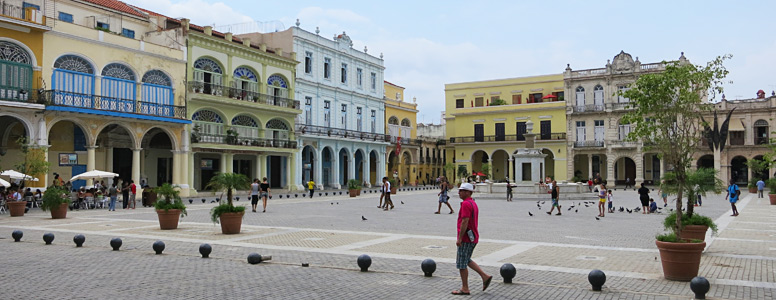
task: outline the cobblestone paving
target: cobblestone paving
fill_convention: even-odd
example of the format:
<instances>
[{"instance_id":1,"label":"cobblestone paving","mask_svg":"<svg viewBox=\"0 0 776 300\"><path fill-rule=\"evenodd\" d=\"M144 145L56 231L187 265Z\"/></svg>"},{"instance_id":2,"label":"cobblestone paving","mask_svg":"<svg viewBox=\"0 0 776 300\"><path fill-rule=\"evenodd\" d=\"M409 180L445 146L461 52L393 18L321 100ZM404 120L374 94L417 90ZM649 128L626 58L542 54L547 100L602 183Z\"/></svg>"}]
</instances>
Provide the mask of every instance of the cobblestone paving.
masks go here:
<instances>
[{"instance_id":1,"label":"cobblestone paving","mask_svg":"<svg viewBox=\"0 0 776 300\"><path fill-rule=\"evenodd\" d=\"M103 299L190 299L221 298L300 299L448 299L449 291L461 285L454 264L455 215L433 215L436 208L435 191L403 192L395 197L396 209L386 212L377 209L377 196L368 194L358 198L338 196L271 200L267 213L246 213L242 234L221 235L219 226L210 223L208 213L213 204L193 204L177 231L159 231L155 213L149 208L111 212L103 210L71 211L65 220L50 220L48 214L35 209L21 219L0 215L0 251L10 254L1 256L0 286L6 299L64 298ZM519 269L513 285L495 283L483 294L478 276L470 271L470 280L474 298L491 299L689 299L692 294L687 283L664 281L653 235L662 231L661 224L664 214L616 213L596 221L593 217L597 212L592 203L587 208L582 201L562 201L563 216L546 216L548 205L533 200L509 202L483 198L479 202L482 239L473 257L499 282L498 268L504 263L512 263ZM711 279L712 288L708 295L713 299L772 299L775 290L776 227L771 226L775 210L766 201L745 195L739 218L727 217L729 208L722 196L711 196L696 210L717 220L721 226L719 237L712 239L701 263L700 275ZM591 292L586 273L595 268L607 272L607 282L602 293ZM421 259L434 258L439 265L433 278L423 277L419 267ZM354 259L361 253L369 253L374 260L369 273L358 272ZM273 256L270 262L255 266L246 263L247 254L252 252ZM617 192L617 203L637 207L636 192ZM212 243L214 251L210 259L199 259L197 248L201 242ZM163 240L167 246L164 255L154 255L150 245L156 240ZM86 247L75 248L71 238L78 232L87 236ZM109 239L117 236L122 237L124 244L119 252L110 251ZM57 234L54 245L44 246L41 237L45 231ZM13 243L9 233L15 229L25 230L23 242ZM460 201L451 201L457 212ZM310 263L310 268L301 268L300 263Z\"/></svg>"}]
</instances>

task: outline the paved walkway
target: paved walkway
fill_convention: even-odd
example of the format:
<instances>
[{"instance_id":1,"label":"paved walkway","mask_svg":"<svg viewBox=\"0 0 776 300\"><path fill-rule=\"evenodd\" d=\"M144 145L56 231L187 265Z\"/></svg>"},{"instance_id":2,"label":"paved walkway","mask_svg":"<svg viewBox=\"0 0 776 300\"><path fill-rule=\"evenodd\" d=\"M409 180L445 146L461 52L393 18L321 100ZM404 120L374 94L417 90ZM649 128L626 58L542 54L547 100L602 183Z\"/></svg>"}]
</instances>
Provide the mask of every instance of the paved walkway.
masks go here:
<instances>
[{"instance_id":1,"label":"paved walkway","mask_svg":"<svg viewBox=\"0 0 776 300\"><path fill-rule=\"evenodd\" d=\"M149 208L113 212L94 210L69 212L66 220L51 220L47 213L34 209L22 219L0 215L0 252L9 254L0 256L0 285L7 299L40 298L198 299L219 297L277 299L445 299L461 284L455 266L455 215L433 214L437 206L434 191L412 191L394 195L396 209L387 212L377 209L377 194L365 194L354 199L346 196L276 198L270 201L267 213L246 213L242 234L222 235L218 226L210 223L208 213L214 203L189 204L189 215L183 219L178 230L160 231L154 211ZM548 202L522 201L508 202L491 199L479 201L482 239L475 252L475 260L494 276L494 284L484 293L474 271L469 274L474 298L489 299L689 299L692 295L688 283L664 280L654 239L665 214L615 213L595 221L596 208L581 201L562 201L563 216L546 216ZM740 217L729 217L729 207L722 196L710 196L696 211L715 218L720 227L719 236L706 238L709 245L702 259L700 273L712 282L708 296L714 299L773 299L776 286L774 263L776 259L776 207L771 207L767 201L745 193L739 207ZM586 274L593 269L602 269L608 276L603 292L591 292ZM519 270L513 284L502 284L498 269L504 263L513 263ZM633 208L639 205L635 192L615 192L616 205ZM433 278L423 277L419 265L424 258L432 258L439 264ZM357 272L356 257L364 253L371 255L374 262L368 273ZM251 251L273 256L272 261L253 266L244 262ZM198 258L197 247L205 241L214 247L210 260ZM162 240L168 245L164 255L154 255L150 245L156 240ZM125 240L121 252L111 251L107 241L118 236ZM75 248L71 238L79 232L87 237L85 248ZM16 228L26 232L22 243L13 243L10 234ZM41 237L47 231L57 235L54 245L44 246ZM460 201L450 198L456 212ZM301 267L301 263L310 263L310 268Z\"/></svg>"}]
</instances>

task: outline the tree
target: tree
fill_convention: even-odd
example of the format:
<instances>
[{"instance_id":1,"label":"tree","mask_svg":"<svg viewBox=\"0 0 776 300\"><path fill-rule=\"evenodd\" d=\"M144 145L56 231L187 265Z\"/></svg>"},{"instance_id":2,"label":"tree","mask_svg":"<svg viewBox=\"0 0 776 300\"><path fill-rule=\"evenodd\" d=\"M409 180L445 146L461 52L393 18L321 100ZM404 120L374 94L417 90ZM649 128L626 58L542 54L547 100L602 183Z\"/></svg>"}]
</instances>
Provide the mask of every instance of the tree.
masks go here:
<instances>
[{"instance_id":1,"label":"tree","mask_svg":"<svg viewBox=\"0 0 776 300\"><path fill-rule=\"evenodd\" d=\"M466 165L459 165L458 167L457 176L460 177L462 184L469 174Z\"/></svg>"},{"instance_id":2,"label":"tree","mask_svg":"<svg viewBox=\"0 0 776 300\"><path fill-rule=\"evenodd\" d=\"M455 164L451 163L447 163L444 165L445 175L448 176L454 176L453 171L454 173L455 168Z\"/></svg>"},{"instance_id":3,"label":"tree","mask_svg":"<svg viewBox=\"0 0 776 300\"><path fill-rule=\"evenodd\" d=\"M215 190L216 191L221 191L226 190L227 194L227 203L223 203L211 209L211 217L212 221L217 223L220 216L224 213L241 212L245 210L244 206L235 207L232 201L233 191L238 189L245 190L250 187L250 181L245 175L233 173L220 173L209 180L207 187Z\"/></svg>"},{"instance_id":4,"label":"tree","mask_svg":"<svg viewBox=\"0 0 776 300\"><path fill-rule=\"evenodd\" d=\"M46 159L45 154L46 148L39 146L36 144L28 144L28 138L25 136L21 136L15 141L19 145L23 156L23 161L16 165L15 168L20 172L36 178L48 172L50 164ZM27 179L26 178L22 180L22 187L24 187Z\"/></svg>"},{"instance_id":5,"label":"tree","mask_svg":"<svg viewBox=\"0 0 776 300\"><path fill-rule=\"evenodd\" d=\"M635 124L627 138L631 141L642 141L646 150L656 150L667 163L674 166L674 178L678 199L683 199L684 193L688 186L688 175L694 155L700 145L703 134L704 123L701 116L714 107L703 102L707 99L713 100L716 95L723 92L722 83L728 72L723 65L724 60L731 58L731 55L723 55L709 62L704 66L690 64L682 57L679 61L663 62L665 68L664 72L641 75L631 86L629 90L617 93L630 99L630 111L623 116L622 122ZM677 214L675 232L679 235L682 228L682 201L676 201ZM687 203L691 208L693 203Z\"/></svg>"},{"instance_id":6,"label":"tree","mask_svg":"<svg viewBox=\"0 0 776 300\"><path fill-rule=\"evenodd\" d=\"M481 166L481 172L485 174L486 178L490 178L491 165L488 163L483 163Z\"/></svg>"},{"instance_id":7,"label":"tree","mask_svg":"<svg viewBox=\"0 0 776 300\"><path fill-rule=\"evenodd\" d=\"M687 173L686 179L682 188L683 190L687 191L687 213L686 217L691 217L693 213L693 208L697 198L697 195L706 196L708 192L719 193L723 190L724 184L717 176L718 171L712 168L700 168L696 170L688 170ZM669 194L677 194L679 188L675 172L667 172L662 178L664 182L661 185L661 190Z\"/></svg>"}]
</instances>

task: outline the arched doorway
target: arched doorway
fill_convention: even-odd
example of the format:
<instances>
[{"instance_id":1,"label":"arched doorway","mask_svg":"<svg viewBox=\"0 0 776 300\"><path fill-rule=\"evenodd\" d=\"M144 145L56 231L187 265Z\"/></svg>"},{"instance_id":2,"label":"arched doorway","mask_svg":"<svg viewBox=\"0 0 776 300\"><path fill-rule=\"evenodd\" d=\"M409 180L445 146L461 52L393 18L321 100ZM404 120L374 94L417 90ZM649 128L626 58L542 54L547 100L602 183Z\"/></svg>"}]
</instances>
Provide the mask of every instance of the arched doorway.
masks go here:
<instances>
[{"instance_id":1,"label":"arched doorway","mask_svg":"<svg viewBox=\"0 0 776 300\"><path fill-rule=\"evenodd\" d=\"M573 177L576 177L576 181L581 181L586 183L588 179L592 179L593 175L594 174L590 174L590 167L589 169L590 161L587 154L578 154L573 156L574 162L574 166Z\"/></svg>"},{"instance_id":2,"label":"arched doorway","mask_svg":"<svg viewBox=\"0 0 776 300\"><path fill-rule=\"evenodd\" d=\"M394 177L393 176L394 172L398 172L399 170L399 160L396 151L390 151L388 155L388 171L390 174L388 175L389 179Z\"/></svg>"},{"instance_id":3,"label":"arched doorway","mask_svg":"<svg viewBox=\"0 0 776 300\"><path fill-rule=\"evenodd\" d=\"M624 185L629 178L630 185L635 182L636 174L636 165L633 159L629 157L621 157L615 162L614 166L615 184L618 185Z\"/></svg>"},{"instance_id":4,"label":"arched doorway","mask_svg":"<svg viewBox=\"0 0 776 300\"><path fill-rule=\"evenodd\" d=\"M553 179L553 180L556 179L555 174L554 167L555 169L554 154L548 149L542 149L542 154L546 154L547 155L544 160L544 168L542 176L541 175L542 181L545 177L549 177Z\"/></svg>"},{"instance_id":5,"label":"arched doorway","mask_svg":"<svg viewBox=\"0 0 776 300\"><path fill-rule=\"evenodd\" d=\"M369 161L370 183L373 187L379 185L382 179L383 175L378 176L378 157L379 157L376 151L372 150L370 153Z\"/></svg>"},{"instance_id":6,"label":"arched doorway","mask_svg":"<svg viewBox=\"0 0 776 300\"><path fill-rule=\"evenodd\" d=\"M651 153L643 154L643 169L642 167L643 172L642 176L643 176L646 183L651 184L659 184L661 180L661 175L662 171L660 167L661 161L658 154Z\"/></svg>"},{"instance_id":7,"label":"arched doorway","mask_svg":"<svg viewBox=\"0 0 776 300\"><path fill-rule=\"evenodd\" d=\"M353 174L349 174L349 164L353 163L350 158L348 151L343 147L339 152L338 158L339 164L339 169L340 177L338 180L339 184L343 187L347 187L347 181L351 176Z\"/></svg>"},{"instance_id":8,"label":"arched doorway","mask_svg":"<svg viewBox=\"0 0 776 300\"><path fill-rule=\"evenodd\" d=\"M172 151L174 147L172 140L166 132L158 128L153 128L145 134L142 141L141 166L141 177L138 186L145 184L154 187L167 183L172 184L173 180L172 176L173 172L173 155Z\"/></svg>"},{"instance_id":9,"label":"arched doorway","mask_svg":"<svg viewBox=\"0 0 776 300\"><path fill-rule=\"evenodd\" d=\"M743 185L747 185L749 180L748 175L748 168L746 164L747 159L742 156L735 156L731 161L731 178L736 184Z\"/></svg>"},{"instance_id":10,"label":"arched doorway","mask_svg":"<svg viewBox=\"0 0 776 300\"><path fill-rule=\"evenodd\" d=\"M491 172L493 181L499 181L506 180L506 178L509 173L510 168L509 159L509 154L504 150L497 150L492 155L493 159L491 160L492 164L492 170Z\"/></svg>"},{"instance_id":11,"label":"arched doorway","mask_svg":"<svg viewBox=\"0 0 776 300\"><path fill-rule=\"evenodd\" d=\"M314 165L315 157L315 150L312 146L308 145L303 148L302 153L303 170L302 175L302 182L305 184L314 178L315 171L315 163ZM319 182L315 184L320 184Z\"/></svg>"},{"instance_id":12,"label":"arched doorway","mask_svg":"<svg viewBox=\"0 0 776 300\"><path fill-rule=\"evenodd\" d=\"M58 174L65 180L70 178L75 175L83 173L87 171L87 151L86 147L89 143L90 139L83 127L79 124L69 120L59 120L49 124L48 140L50 146L48 150L49 174ZM78 180L70 183L75 190L86 185L86 180ZM112 164L103 169L107 171L112 171ZM51 185L51 179L49 181L46 185Z\"/></svg>"},{"instance_id":13,"label":"arched doorway","mask_svg":"<svg viewBox=\"0 0 776 300\"><path fill-rule=\"evenodd\" d=\"M355 165L355 174L354 178L359 181L359 182L361 186L365 182L364 175L364 156L362 150L357 150L354 157Z\"/></svg>"},{"instance_id":14,"label":"arched doorway","mask_svg":"<svg viewBox=\"0 0 776 300\"><path fill-rule=\"evenodd\" d=\"M332 169L333 153L330 147L324 147L322 151L321 157L322 161L322 183L324 187L330 187L332 184Z\"/></svg>"},{"instance_id":15,"label":"arched doorway","mask_svg":"<svg viewBox=\"0 0 776 300\"><path fill-rule=\"evenodd\" d=\"M22 150L22 145L25 143L31 143L28 131L23 121L13 116L0 116L0 170L17 169L17 166L24 163L25 156ZM16 180L11 180L8 182L21 184L21 182L16 182Z\"/></svg>"},{"instance_id":16,"label":"arched doorway","mask_svg":"<svg viewBox=\"0 0 776 300\"><path fill-rule=\"evenodd\" d=\"M97 149L104 149L102 155L95 153L95 169L105 169L112 168L112 172L119 174L119 178L127 182L132 179L133 154L131 150L135 148L135 143L129 131L124 127L117 124L111 124L104 127L97 136L96 143ZM113 183L106 181L106 185ZM98 163L103 160L105 163ZM141 158L143 157L141 152Z\"/></svg>"},{"instance_id":17,"label":"arched doorway","mask_svg":"<svg viewBox=\"0 0 776 300\"><path fill-rule=\"evenodd\" d=\"M402 174L400 174L400 178L402 181L400 186L404 186L409 185L413 182L414 178L412 176L412 171L411 173L412 165L412 157L408 151L404 151L401 158L402 164Z\"/></svg>"},{"instance_id":18,"label":"arched doorway","mask_svg":"<svg viewBox=\"0 0 776 300\"><path fill-rule=\"evenodd\" d=\"M472 163L472 168L471 172L473 173L478 172L483 172L484 174L483 170L482 165L490 162L489 157L489 156L486 152L481 150L477 150L472 154L471 165ZM492 165L491 168L490 172L492 175ZM480 179L484 180L484 178Z\"/></svg>"},{"instance_id":19,"label":"arched doorway","mask_svg":"<svg viewBox=\"0 0 776 300\"><path fill-rule=\"evenodd\" d=\"M713 155L702 155L698 160L696 164L697 169L698 168L714 168L714 159Z\"/></svg>"}]
</instances>

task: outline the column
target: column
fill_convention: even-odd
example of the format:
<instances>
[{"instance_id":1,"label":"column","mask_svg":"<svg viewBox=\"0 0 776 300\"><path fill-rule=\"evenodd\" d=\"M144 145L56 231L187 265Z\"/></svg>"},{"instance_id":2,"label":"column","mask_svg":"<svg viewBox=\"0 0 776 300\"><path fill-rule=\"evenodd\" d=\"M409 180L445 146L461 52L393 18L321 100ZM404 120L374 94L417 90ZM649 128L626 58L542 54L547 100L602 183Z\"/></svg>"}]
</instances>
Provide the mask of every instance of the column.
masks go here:
<instances>
[{"instance_id":1,"label":"column","mask_svg":"<svg viewBox=\"0 0 776 300\"><path fill-rule=\"evenodd\" d=\"M372 182L371 181L369 165L369 157L367 154L367 158L362 160L362 177L361 179L363 185L363 181L367 183L366 187L371 187Z\"/></svg>"},{"instance_id":2,"label":"column","mask_svg":"<svg viewBox=\"0 0 776 300\"><path fill-rule=\"evenodd\" d=\"M662 179L666 172L666 168L665 159L661 158L659 163L660 171L660 178ZM717 170L719 170L718 168ZM658 184L660 184L659 182Z\"/></svg>"},{"instance_id":3,"label":"column","mask_svg":"<svg viewBox=\"0 0 776 300\"><path fill-rule=\"evenodd\" d=\"M183 182L181 176L182 176L181 172L184 171L182 165L180 157L181 157L181 151L175 150L171 150L172 154L173 154L172 161L172 184L175 185L179 185ZM136 181L136 183L138 182L140 181Z\"/></svg>"},{"instance_id":4,"label":"column","mask_svg":"<svg viewBox=\"0 0 776 300\"><path fill-rule=\"evenodd\" d=\"M229 153L226 154L226 158L225 169L226 173L233 173L233 161L234 155L235 154Z\"/></svg>"},{"instance_id":5,"label":"column","mask_svg":"<svg viewBox=\"0 0 776 300\"><path fill-rule=\"evenodd\" d=\"M510 153L507 165L505 175L507 178L509 183L514 183L515 181L514 175L513 174L509 172L510 168L511 167L509 166L514 164L514 160Z\"/></svg>"},{"instance_id":6,"label":"column","mask_svg":"<svg viewBox=\"0 0 776 300\"><path fill-rule=\"evenodd\" d=\"M138 183L140 182L140 158L141 150L143 149L132 149L133 158L132 161L132 172L131 179Z\"/></svg>"},{"instance_id":7,"label":"column","mask_svg":"<svg viewBox=\"0 0 776 300\"><path fill-rule=\"evenodd\" d=\"M113 160L114 162L113 153L113 149L112 147L108 147L107 149L106 147L106 171L111 172L113 172Z\"/></svg>"},{"instance_id":8,"label":"column","mask_svg":"<svg viewBox=\"0 0 776 300\"><path fill-rule=\"evenodd\" d=\"M293 168L295 180L294 185L297 186L297 189L306 190L306 182L303 175L304 171L304 165L301 152L304 150L300 150L294 153L293 159L295 163L295 167Z\"/></svg>"},{"instance_id":9,"label":"column","mask_svg":"<svg viewBox=\"0 0 776 300\"><path fill-rule=\"evenodd\" d=\"M569 149L566 154L566 165L567 181L568 179L570 183L571 182L575 172L575 157L574 152L570 149L574 146L572 145L574 144L570 145L565 149Z\"/></svg>"},{"instance_id":10,"label":"column","mask_svg":"<svg viewBox=\"0 0 776 300\"><path fill-rule=\"evenodd\" d=\"M588 178L592 178L594 177L592 165L592 154L588 154ZM612 185L614 184L613 182Z\"/></svg>"},{"instance_id":11,"label":"column","mask_svg":"<svg viewBox=\"0 0 776 300\"><path fill-rule=\"evenodd\" d=\"M289 163L289 167L287 168L288 174L288 187L289 191L296 190L298 185L301 183L299 178L297 178L295 170L297 169L297 160L298 156L298 152L295 152L286 158Z\"/></svg>"},{"instance_id":12,"label":"column","mask_svg":"<svg viewBox=\"0 0 776 300\"><path fill-rule=\"evenodd\" d=\"M96 146L86 146L87 152L87 171L90 171L95 170L95 152ZM93 185L93 179L89 179L86 181L86 185Z\"/></svg>"},{"instance_id":13,"label":"column","mask_svg":"<svg viewBox=\"0 0 776 300\"><path fill-rule=\"evenodd\" d=\"M356 168L355 167L355 158L354 160L355 155L352 155L354 156L348 158L348 180L351 179L356 179L355 172Z\"/></svg>"},{"instance_id":14,"label":"column","mask_svg":"<svg viewBox=\"0 0 776 300\"><path fill-rule=\"evenodd\" d=\"M318 191L323 189L322 174L323 171L322 166L322 151L317 149L316 148L316 152L314 156L312 161L313 169L312 176L313 180L317 186Z\"/></svg>"},{"instance_id":15,"label":"column","mask_svg":"<svg viewBox=\"0 0 776 300\"><path fill-rule=\"evenodd\" d=\"M615 162L608 154L606 163L607 167L607 182L611 187L615 187L616 178L614 178L614 164Z\"/></svg>"},{"instance_id":16,"label":"column","mask_svg":"<svg viewBox=\"0 0 776 300\"><path fill-rule=\"evenodd\" d=\"M194 165L195 167L194 161L194 157L195 155L193 151L188 153L188 161L189 169L188 167L189 172L188 181L189 187L192 188L194 187L194 174L195 170Z\"/></svg>"},{"instance_id":17,"label":"column","mask_svg":"<svg viewBox=\"0 0 776 300\"><path fill-rule=\"evenodd\" d=\"M187 150L180 151L177 159L180 169L179 176L181 177L177 181L180 185L182 189L186 189L188 194L188 190L190 186L188 183L190 179L188 179L190 172L188 166L188 152ZM174 183L176 178L173 178Z\"/></svg>"},{"instance_id":18,"label":"column","mask_svg":"<svg viewBox=\"0 0 776 300\"><path fill-rule=\"evenodd\" d=\"M519 160L515 159L514 162L515 178L515 182L521 182L523 181L522 174L522 167L521 160Z\"/></svg>"},{"instance_id":19,"label":"column","mask_svg":"<svg viewBox=\"0 0 776 300\"><path fill-rule=\"evenodd\" d=\"M227 158L228 154L226 153L221 153L220 158L220 164L219 169L220 173L227 173Z\"/></svg>"},{"instance_id":20,"label":"column","mask_svg":"<svg viewBox=\"0 0 776 300\"><path fill-rule=\"evenodd\" d=\"M145 157L146 156L144 152L148 150L141 150L140 155L140 170L141 168L140 176L142 176L145 170L145 164L146 160ZM157 183L157 185L161 185L161 183ZM135 182L139 184L139 181L137 181ZM140 178L139 176L138 178ZM174 158L174 155L173 156ZM173 171L174 173L174 170ZM146 175L147 177L147 174Z\"/></svg>"},{"instance_id":21,"label":"column","mask_svg":"<svg viewBox=\"0 0 776 300\"><path fill-rule=\"evenodd\" d=\"M262 160L262 156L260 155L256 155L255 160L255 167L254 178L258 178L261 181L263 177L261 175L262 166L263 166Z\"/></svg>"},{"instance_id":22,"label":"column","mask_svg":"<svg viewBox=\"0 0 776 300\"><path fill-rule=\"evenodd\" d=\"M331 177L330 179L331 183L331 187L334 189L338 189L341 187L339 182L339 171L340 165L339 163L340 159L338 154L340 152L336 152L338 153L336 154L332 156L331 169Z\"/></svg>"}]
</instances>

